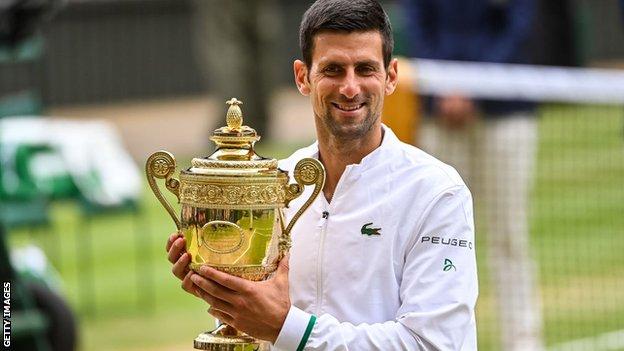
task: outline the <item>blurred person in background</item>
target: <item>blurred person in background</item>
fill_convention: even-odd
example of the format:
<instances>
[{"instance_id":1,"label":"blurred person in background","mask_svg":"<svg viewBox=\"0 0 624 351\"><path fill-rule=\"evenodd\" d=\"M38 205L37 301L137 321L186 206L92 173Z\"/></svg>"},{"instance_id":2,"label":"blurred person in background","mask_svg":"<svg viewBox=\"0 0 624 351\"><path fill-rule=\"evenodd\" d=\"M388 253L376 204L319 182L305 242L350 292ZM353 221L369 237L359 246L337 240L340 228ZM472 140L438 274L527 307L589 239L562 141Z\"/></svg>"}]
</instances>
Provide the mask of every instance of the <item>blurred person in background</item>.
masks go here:
<instances>
[{"instance_id":1,"label":"blurred person in background","mask_svg":"<svg viewBox=\"0 0 624 351\"><path fill-rule=\"evenodd\" d=\"M502 350L510 351L543 350L541 306L537 291L534 263L530 255L528 219L528 199L536 154L537 130L535 105L521 101L509 101L475 100L466 95L449 91L447 95L433 97L428 102L428 114L431 118L424 122L420 139L424 150L457 168L475 194L475 199L484 205L486 224L486 246L488 262L498 301L499 320L502 331ZM429 0L402 0L405 11L407 45L411 56L428 59L528 64L531 54L528 46L532 33L536 7L535 0L453 0L449 1Z\"/></svg>"},{"instance_id":2,"label":"blurred person in background","mask_svg":"<svg viewBox=\"0 0 624 351\"><path fill-rule=\"evenodd\" d=\"M244 102L245 124L254 126L259 135L265 135L269 112L269 100L277 82L279 57L278 42L282 24L282 9L278 0L193 0L193 7L195 35L194 40L198 58L207 86L218 101L224 101L235 96Z\"/></svg>"}]
</instances>

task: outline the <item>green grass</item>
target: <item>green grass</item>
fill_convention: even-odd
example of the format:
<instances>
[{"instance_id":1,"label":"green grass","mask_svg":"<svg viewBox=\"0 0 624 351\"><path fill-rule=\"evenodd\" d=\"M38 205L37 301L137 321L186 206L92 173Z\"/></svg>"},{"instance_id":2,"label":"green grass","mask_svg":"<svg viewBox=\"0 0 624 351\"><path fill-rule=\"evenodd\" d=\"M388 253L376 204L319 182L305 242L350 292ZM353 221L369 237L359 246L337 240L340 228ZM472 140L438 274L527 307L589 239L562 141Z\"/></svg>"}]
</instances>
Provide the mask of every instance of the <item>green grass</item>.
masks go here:
<instances>
[{"instance_id":1,"label":"green grass","mask_svg":"<svg viewBox=\"0 0 624 351\"><path fill-rule=\"evenodd\" d=\"M624 168L623 113L621 108L586 106L547 106L542 111L537 167L531 206L531 233L533 253L539 267L540 287L544 308L545 337L548 345L607 332L624 328ZM53 206L55 235L45 233L35 238L46 250L60 269L67 297L80 316L82 350L166 350L172 345L188 345L189 351L195 334L213 326L205 304L183 292L170 272L170 265L165 259L164 245L168 234L174 230L174 224L146 186L141 202L142 211L137 218L128 214L106 215L92 220L93 268L91 276L95 284L94 315L87 314L79 290L88 280L78 276L77 266L85 264L77 257L77 239L88 235L76 204L60 203ZM497 309L485 262L484 240L479 240L477 249L480 274L480 297L477 310L480 350L498 350L498 332ZM260 143L261 154L279 158L287 155L299 145L276 145ZM16 232L11 236L13 245L20 245L33 239L27 232ZM180 158L179 165L188 165L188 159ZM53 254L60 247L60 261Z\"/></svg>"},{"instance_id":2,"label":"green grass","mask_svg":"<svg viewBox=\"0 0 624 351\"><path fill-rule=\"evenodd\" d=\"M546 343L550 345L585 337L589 337L624 328L624 240L624 151L623 128L624 114L621 108L588 106L546 106L541 112L537 166L531 204L531 241L534 257L538 264ZM496 309L487 278L487 268L480 258L480 305L485 305L478 315L480 345L482 350L497 349Z\"/></svg>"},{"instance_id":3,"label":"green grass","mask_svg":"<svg viewBox=\"0 0 624 351\"><path fill-rule=\"evenodd\" d=\"M534 252L539 263L544 310L546 339L549 344L595 335L624 328L624 222L624 112L621 107L571 106L551 106L543 110L545 116L540 125L541 134L536 184L533 196L532 237Z\"/></svg>"}]
</instances>

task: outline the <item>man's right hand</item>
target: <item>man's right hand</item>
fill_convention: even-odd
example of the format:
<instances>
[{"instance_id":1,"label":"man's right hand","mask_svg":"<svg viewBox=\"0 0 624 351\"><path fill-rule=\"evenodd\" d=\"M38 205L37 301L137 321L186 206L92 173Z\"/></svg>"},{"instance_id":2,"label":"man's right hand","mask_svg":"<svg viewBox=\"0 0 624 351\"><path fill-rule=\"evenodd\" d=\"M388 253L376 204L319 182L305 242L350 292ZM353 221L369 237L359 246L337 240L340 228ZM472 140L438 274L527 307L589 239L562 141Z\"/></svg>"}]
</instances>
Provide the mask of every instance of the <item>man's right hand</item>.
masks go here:
<instances>
[{"instance_id":1,"label":"man's right hand","mask_svg":"<svg viewBox=\"0 0 624 351\"><path fill-rule=\"evenodd\" d=\"M443 127L452 130L458 130L463 129L475 122L477 115L477 110L473 101L467 97L457 94L436 98L435 113L438 117Z\"/></svg>"},{"instance_id":2,"label":"man's right hand","mask_svg":"<svg viewBox=\"0 0 624 351\"><path fill-rule=\"evenodd\" d=\"M172 272L176 277L182 281L181 285L184 290L193 295L199 297L197 290L197 286L193 283L190 277L192 273L188 266L191 260L191 256L185 249L185 238L179 232L175 232L170 235L166 245L166 250L168 254L168 259L173 265Z\"/></svg>"}]
</instances>

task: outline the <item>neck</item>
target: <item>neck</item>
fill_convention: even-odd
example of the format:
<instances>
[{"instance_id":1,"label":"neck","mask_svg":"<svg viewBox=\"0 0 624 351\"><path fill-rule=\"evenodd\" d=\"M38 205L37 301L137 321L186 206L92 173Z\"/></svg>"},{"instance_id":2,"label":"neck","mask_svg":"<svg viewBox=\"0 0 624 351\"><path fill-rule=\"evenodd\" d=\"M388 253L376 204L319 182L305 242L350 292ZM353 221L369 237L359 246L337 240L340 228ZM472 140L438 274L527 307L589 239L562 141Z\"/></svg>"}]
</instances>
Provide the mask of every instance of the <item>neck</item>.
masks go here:
<instances>
[{"instance_id":1,"label":"neck","mask_svg":"<svg viewBox=\"0 0 624 351\"><path fill-rule=\"evenodd\" d=\"M360 163L363 158L380 146L383 136L383 130L380 123L376 123L366 135L360 138L348 140L326 133L318 132L319 160L323 163L326 173L325 185L323 191L328 202L331 202L335 189L344 171L348 165Z\"/></svg>"}]
</instances>

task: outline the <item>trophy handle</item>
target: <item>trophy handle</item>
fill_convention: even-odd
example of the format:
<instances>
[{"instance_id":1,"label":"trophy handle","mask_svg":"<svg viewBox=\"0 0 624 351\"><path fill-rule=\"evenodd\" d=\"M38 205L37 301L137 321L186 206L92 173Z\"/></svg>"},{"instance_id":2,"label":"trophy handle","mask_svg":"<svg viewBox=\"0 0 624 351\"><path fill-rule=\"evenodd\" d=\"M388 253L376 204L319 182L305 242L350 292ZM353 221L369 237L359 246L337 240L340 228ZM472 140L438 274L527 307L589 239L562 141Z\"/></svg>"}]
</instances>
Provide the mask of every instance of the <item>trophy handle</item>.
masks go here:
<instances>
[{"instance_id":1,"label":"trophy handle","mask_svg":"<svg viewBox=\"0 0 624 351\"><path fill-rule=\"evenodd\" d=\"M325 171L323 165L318 160L311 158L304 158L297 163L294 169L294 178L298 184L291 184L286 187L286 207L294 199L302 194L304 186L309 185L315 185L312 195L296 213L284 231L284 233L289 239L291 229L299 218L308 208L320 193L324 185L325 179Z\"/></svg>"},{"instance_id":2,"label":"trophy handle","mask_svg":"<svg viewBox=\"0 0 624 351\"><path fill-rule=\"evenodd\" d=\"M172 218L178 230L181 228L181 224L172 207L162 194L154 178L165 179L165 185L168 190L175 195L179 203L179 188L180 184L179 180L173 177L176 167L175 157L169 152L163 150L154 153L147 159L145 169L148 182L150 187L157 198Z\"/></svg>"}]
</instances>

